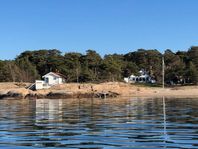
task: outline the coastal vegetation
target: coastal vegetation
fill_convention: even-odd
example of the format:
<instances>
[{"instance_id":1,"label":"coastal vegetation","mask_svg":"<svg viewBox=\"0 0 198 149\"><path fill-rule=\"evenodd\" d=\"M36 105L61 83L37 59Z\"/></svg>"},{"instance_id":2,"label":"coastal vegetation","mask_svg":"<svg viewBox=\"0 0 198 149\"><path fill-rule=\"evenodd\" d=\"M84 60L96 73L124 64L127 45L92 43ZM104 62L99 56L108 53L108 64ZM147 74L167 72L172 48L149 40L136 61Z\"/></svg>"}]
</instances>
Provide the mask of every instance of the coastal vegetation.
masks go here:
<instances>
[{"instance_id":1,"label":"coastal vegetation","mask_svg":"<svg viewBox=\"0 0 198 149\"><path fill-rule=\"evenodd\" d=\"M165 60L165 80L166 84L198 84L198 47L193 46L189 49L185 51L180 51L174 52L168 48L162 55L158 50L154 49L148 50L143 49L139 49L135 51L124 54L108 54L103 57L94 50L87 50L85 54L75 52L63 53L57 49L43 50L25 51L19 55L13 60L0 60L0 82L34 82L34 81L50 71L57 72L61 73L66 76L66 82L91 82L98 83L96 82L117 81L122 81L124 77L129 77L132 73L138 75L139 70L143 69L146 71L160 84L162 77L161 73L162 67L162 56Z\"/></svg>"}]
</instances>

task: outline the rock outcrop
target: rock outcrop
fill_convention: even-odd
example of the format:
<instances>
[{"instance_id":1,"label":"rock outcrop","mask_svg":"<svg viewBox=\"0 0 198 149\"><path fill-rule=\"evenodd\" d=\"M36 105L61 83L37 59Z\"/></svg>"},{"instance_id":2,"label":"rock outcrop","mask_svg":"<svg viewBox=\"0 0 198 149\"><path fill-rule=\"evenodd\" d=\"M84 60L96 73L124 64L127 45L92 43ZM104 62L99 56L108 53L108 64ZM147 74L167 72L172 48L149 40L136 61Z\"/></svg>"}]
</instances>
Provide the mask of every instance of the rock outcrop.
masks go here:
<instances>
[{"instance_id":1,"label":"rock outcrop","mask_svg":"<svg viewBox=\"0 0 198 149\"><path fill-rule=\"evenodd\" d=\"M0 99L45 99L43 98L50 99L61 99L78 98L110 98L119 96L119 94L118 93L109 91L105 92L87 91L82 90L84 89L79 90L69 91L61 89L42 90L37 91L33 91L26 89L23 88L19 89L15 89L3 91L0 91Z\"/></svg>"}]
</instances>

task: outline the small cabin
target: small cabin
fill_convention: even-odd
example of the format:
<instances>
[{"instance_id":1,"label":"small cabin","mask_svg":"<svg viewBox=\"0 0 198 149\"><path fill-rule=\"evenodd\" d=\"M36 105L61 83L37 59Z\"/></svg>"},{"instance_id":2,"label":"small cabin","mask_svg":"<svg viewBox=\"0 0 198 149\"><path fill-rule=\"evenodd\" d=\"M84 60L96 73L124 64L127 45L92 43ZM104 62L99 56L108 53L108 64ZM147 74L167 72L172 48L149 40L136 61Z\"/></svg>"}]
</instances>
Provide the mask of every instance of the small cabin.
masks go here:
<instances>
[{"instance_id":1,"label":"small cabin","mask_svg":"<svg viewBox=\"0 0 198 149\"><path fill-rule=\"evenodd\" d=\"M53 85L62 84L65 82L65 78L62 74L51 72L48 73L42 77L45 83L49 85Z\"/></svg>"},{"instance_id":2,"label":"small cabin","mask_svg":"<svg viewBox=\"0 0 198 149\"><path fill-rule=\"evenodd\" d=\"M51 87L52 86L61 84L65 83L65 76L59 73L50 72L48 73L43 76L42 75L43 80L36 80L35 85L36 90L41 89L46 89Z\"/></svg>"}]
</instances>

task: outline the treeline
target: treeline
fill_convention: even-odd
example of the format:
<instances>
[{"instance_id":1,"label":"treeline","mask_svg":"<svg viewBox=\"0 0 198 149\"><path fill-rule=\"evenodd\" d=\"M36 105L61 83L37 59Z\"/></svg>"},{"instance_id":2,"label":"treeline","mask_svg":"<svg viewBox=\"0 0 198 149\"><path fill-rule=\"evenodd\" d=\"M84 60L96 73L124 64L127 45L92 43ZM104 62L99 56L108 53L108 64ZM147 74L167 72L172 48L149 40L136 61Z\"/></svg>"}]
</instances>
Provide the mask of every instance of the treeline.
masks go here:
<instances>
[{"instance_id":1,"label":"treeline","mask_svg":"<svg viewBox=\"0 0 198 149\"><path fill-rule=\"evenodd\" d=\"M165 82L168 84L197 84L198 80L198 47L192 47L186 51L179 51L175 53L168 49L163 55L157 50L151 50L139 49L136 51L125 54L111 54L101 57L96 51L92 50L87 50L85 54L75 52L65 53L64 54L60 51L55 49L49 50L26 51L17 56L15 60L7 61L0 61L0 82L33 82L37 79L41 79L42 76L50 71L57 72L64 74L66 77L67 82L93 82L116 81L123 81L123 78L131 75L132 73L138 75L139 70L143 69L148 72L159 84L162 80L162 58L164 55L165 63Z\"/></svg>"}]
</instances>

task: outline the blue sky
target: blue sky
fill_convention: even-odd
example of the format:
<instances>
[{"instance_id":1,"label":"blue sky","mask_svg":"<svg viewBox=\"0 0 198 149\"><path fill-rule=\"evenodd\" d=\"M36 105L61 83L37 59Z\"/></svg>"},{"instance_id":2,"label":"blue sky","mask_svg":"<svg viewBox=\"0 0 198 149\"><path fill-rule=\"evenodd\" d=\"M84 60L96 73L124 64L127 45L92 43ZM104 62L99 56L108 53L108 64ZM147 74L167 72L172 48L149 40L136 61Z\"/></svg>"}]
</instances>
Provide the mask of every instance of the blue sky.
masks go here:
<instances>
[{"instance_id":1,"label":"blue sky","mask_svg":"<svg viewBox=\"0 0 198 149\"><path fill-rule=\"evenodd\" d=\"M0 59L12 59L25 50L51 49L55 48L65 52L75 51L84 53L88 49L94 49L102 55L112 53L126 53L140 48L151 49L157 49L161 51L168 49L172 49L173 51L182 50L187 50L190 46L197 45L198 40L198 12L197 8L198 4L198 0L0 0Z\"/></svg>"}]
</instances>

